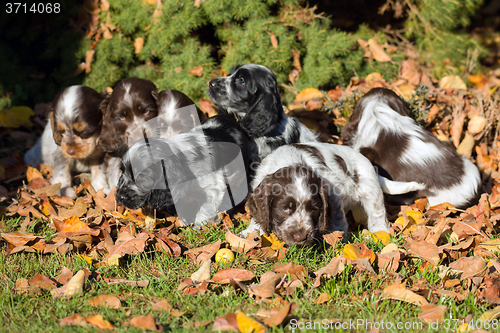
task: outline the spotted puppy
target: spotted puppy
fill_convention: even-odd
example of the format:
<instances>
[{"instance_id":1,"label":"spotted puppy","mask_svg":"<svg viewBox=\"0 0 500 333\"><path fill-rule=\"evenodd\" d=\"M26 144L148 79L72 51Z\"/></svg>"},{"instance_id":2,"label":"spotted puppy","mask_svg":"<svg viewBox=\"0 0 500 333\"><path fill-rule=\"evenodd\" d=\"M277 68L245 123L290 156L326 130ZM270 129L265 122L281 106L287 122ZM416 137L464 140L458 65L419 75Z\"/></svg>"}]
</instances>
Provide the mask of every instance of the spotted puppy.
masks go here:
<instances>
[{"instance_id":1,"label":"spotted puppy","mask_svg":"<svg viewBox=\"0 0 500 333\"><path fill-rule=\"evenodd\" d=\"M241 126L255 141L259 157L263 158L279 146L294 143L318 142L318 135L309 129L296 118L287 116L284 112L275 74L271 70L264 66L256 64L246 64L234 67L227 77L221 77L211 80L209 84L208 93L213 103L219 107L219 113L235 114Z\"/></svg>"},{"instance_id":2,"label":"spotted puppy","mask_svg":"<svg viewBox=\"0 0 500 333\"><path fill-rule=\"evenodd\" d=\"M104 94L97 93L94 89L84 86L71 86L60 92L49 106L50 110L49 119L42 136L37 142L35 146L30 149L25 156L25 163L32 166L37 166L42 163L53 167L53 176L50 184L61 183L61 193L75 199L76 194L72 186L71 172L91 172L91 182L96 190L104 189L107 194L109 189L106 178L102 151L95 146L101 130L102 117L101 104L104 99Z\"/></svg>"},{"instance_id":3,"label":"spotted puppy","mask_svg":"<svg viewBox=\"0 0 500 333\"><path fill-rule=\"evenodd\" d=\"M440 141L432 134L419 127L410 116L410 111L407 104L392 91L384 88L374 88L361 98L348 122L344 127L342 133L343 142L358 151L369 159L377 168L380 174L397 181L409 182L414 181L426 186L422 189L408 188L407 195L394 198L407 204L418 197L427 197L431 206L446 202L461 208L467 207L477 199L481 180L477 167L468 159L458 155L453 147ZM387 190L387 194L401 194L392 192Z\"/></svg>"},{"instance_id":4,"label":"spotted puppy","mask_svg":"<svg viewBox=\"0 0 500 333\"><path fill-rule=\"evenodd\" d=\"M376 174L369 160L349 147L323 143L310 143L306 144L295 144L279 147L266 157L257 169L255 177L252 182L253 193L249 197L247 203L252 218L249 227L241 233L245 236L255 229L262 233L273 233L290 245L303 245L321 239L321 235L335 230L346 231L348 227L345 214L353 205L360 204L368 216L368 228L369 232L389 231L382 191Z\"/></svg>"}]
</instances>

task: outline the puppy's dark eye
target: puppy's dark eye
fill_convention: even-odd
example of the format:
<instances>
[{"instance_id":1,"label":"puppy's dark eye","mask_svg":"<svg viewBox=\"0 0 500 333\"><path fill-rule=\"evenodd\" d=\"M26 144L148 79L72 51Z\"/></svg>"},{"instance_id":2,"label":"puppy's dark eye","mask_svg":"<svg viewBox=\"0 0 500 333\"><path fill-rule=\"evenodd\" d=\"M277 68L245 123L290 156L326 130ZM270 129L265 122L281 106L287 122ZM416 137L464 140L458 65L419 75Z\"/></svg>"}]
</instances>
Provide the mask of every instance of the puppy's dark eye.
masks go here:
<instances>
[{"instance_id":1,"label":"puppy's dark eye","mask_svg":"<svg viewBox=\"0 0 500 333\"><path fill-rule=\"evenodd\" d=\"M243 77L241 77L241 76L237 78L236 81L237 83L241 85L245 85L245 81Z\"/></svg>"},{"instance_id":2,"label":"puppy's dark eye","mask_svg":"<svg viewBox=\"0 0 500 333\"><path fill-rule=\"evenodd\" d=\"M284 208L283 206L283 211L288 213L289 211L290 213L291 208L287 206L285 206Z\"/></svg>"},{"instance_id":3,"label":"puppy's dark eye","mask_svg":"<svg viewBox=\"0 0 500 333\"><path fill-rule=\"evenodd\" d=\"M126 115L125 114L121 114L116 117L120 120L125 120L126 119Z\"/></svg>"},{"instance_id":4,"label":"puppy's dark eye","mask_svg":"<svg viewBox=\"0 0 500 333\"><path fill-rule=\"evenodd\" d=\"M142 111L143 115L147 115L153 112L153 110L151 109L145 109L143 110Z\"/></svg>"}]
</instances>

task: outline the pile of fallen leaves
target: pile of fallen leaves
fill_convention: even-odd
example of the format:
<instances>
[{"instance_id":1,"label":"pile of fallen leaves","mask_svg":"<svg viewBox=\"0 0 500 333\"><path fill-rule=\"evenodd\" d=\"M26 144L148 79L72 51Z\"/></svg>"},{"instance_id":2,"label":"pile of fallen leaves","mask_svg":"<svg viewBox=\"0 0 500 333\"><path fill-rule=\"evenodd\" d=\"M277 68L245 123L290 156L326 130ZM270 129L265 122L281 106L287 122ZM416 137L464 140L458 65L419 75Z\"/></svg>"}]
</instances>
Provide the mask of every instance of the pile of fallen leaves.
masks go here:
<instances>
[{"instance_id":1,"label":"pile of fallen leaves","mask_svg":"<svg viewBox=\"0 0 500 333\"><path fill-rule=\"evenodd\" d=\"M235 311L211 321L190 323L188 329L211 324L213 330L248 332L263 332L275 326L284 326L294 317L305 323L309 318L297 318L292 314L298 305L286 300L300 288L312 303L332 303L332 296L326 292L315 298L312 292L328 280L343 274L384 281L381 288L366 296L412 303L422 308L418 318L425 322L444 320L447 310L446 305L436 305L443 295L461 302L471 294L482 304L492 307L480 319L493 319L500 315L500 308L495 307L500 301L500 239L497 235L500 229L499 118L499 100L496 91L500 84L496 75L469 77L470 90L459 77L445 77L438 81L428 76L411 60L403 61L398 79L388 82L377 72L365 78L352 78L350 86L325 92L310 88L300 92L286 110L289 115L298 117L308 126L318 131L326 141L340 143L340 130L361 95L374 87L391 88L407 99L418 121L440 139L454 145L459 153L472 159L482 171L484 192L478 204L463 211L445 203L429 208L426 199L420 199L410 206L388 206L391 234L380 232L373 234L363 230L357 243L343 244L341 232L324 235L325 255L331 262L316 270L292 262L286 247L273 235L250 235L245 239L231 232L229 227L250 222L248 212L219 216L224 223L213 228L227 229L224 239L196 248L181 235L187 228L174 215L158 219L154 212L127 209L116 204L113 191L107 195L94 189L84 175L80 175L81 185L74 187L78 196L76 200L60 195L60 185L50 185L51 168L43 165L36 169L24 166L19 152L1 159L0 179L6 180L9 185L0 186L0 202L10 204L0 208L3 218L20 218L19 231L7 232L5 221L0 222L0 235L5 253L34 252L48 255L74 253L91 267L74 273L64 267L57 276L36 275L30 279L22 278L17 281L13 292L34 295L48 289L54 298L77 297L94 289L96 283L117 284L145 287L150 282L107 277L99 271L104 267L119 266L130 256L145 253L184 258L198 268L189 276L179 276L178 289L183 295L203 295L223 292L242 293L258 302L270 303L270 307L251 314ZM60 325L94 326L103 329L112 329L113 325L99 315L84 317L77 314L61 320ZM163 329L150 314L133 318L120 324L156 331ZM174 316L183 316L187 310L175 309L164 299L156 299L148 305L155 311L167 311ZM121 307L121 299L112 295L100 295L88 301L94 306ZM215 256L223 248L240 254L230 269ZM438 271L439 281L431 285L427 280L414 278L414 272ZM29 231L41 223L52 231L44 236ZM216 112L207 99L198 104L210 116ZM257 274L260 265L280 261L271 271ZM11 134L20 140L28 137L21 131L15 130L1 136ZM22 179L26 181L20 186L11 186Z\"/></svg>"}]
</instances>

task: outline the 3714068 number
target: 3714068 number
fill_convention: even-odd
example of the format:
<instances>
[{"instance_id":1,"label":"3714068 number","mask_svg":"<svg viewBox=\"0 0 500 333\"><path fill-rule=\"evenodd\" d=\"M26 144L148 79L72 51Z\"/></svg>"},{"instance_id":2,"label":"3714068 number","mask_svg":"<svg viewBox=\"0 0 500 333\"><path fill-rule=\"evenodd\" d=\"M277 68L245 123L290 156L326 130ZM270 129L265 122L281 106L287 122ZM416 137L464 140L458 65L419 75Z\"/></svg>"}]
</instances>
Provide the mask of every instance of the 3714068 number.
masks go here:
<instances>
[{"instance_id":1,"label":"3714068 number","mask_svg":"<svg viewBox=\"0 0 500 333\"><path fill-rule=\"evenodd\" d=\"M61 12L61 3L45 3L39 2L41 3L34 3L30 5L26 3L6 3L6 13L10 14L25 13L23 14L30 13L47 14L56 13L56 14Z\"/></svg>"}]
</instances>

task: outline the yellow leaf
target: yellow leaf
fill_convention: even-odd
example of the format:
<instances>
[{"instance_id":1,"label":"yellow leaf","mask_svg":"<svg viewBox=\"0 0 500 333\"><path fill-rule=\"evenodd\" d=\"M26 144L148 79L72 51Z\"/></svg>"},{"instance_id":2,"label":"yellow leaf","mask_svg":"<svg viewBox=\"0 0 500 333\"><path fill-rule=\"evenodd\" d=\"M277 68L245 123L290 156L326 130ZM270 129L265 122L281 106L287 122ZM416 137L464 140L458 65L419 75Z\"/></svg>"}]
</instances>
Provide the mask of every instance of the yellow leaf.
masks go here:
<instances>
[{"instance_id":1,"label":"yellow leaf","mask_svg":"<svg viewBox=\"0 0 500 333\"><path fill-rule=\"evenodd\" d=\"M243 312L239 311L236 314L236 321L237 321L240 332L245 333L262 333L266 331L266 327L257 321L247 316L243 313Z\"/></svg>"},{"instance_id":2,"label":"yellow leaf","mask_svg":"<svg viewBox=\"0 0 500 333\"><path fill-rule=\"evenodd\" d=\"M357 247L351 244L346 244L343 251L344 255L345 258L350 259L358 259L359 257L359 251Z\"/></svg>"},{"instance_id":3,"label":"yellow leaf","mask_svg":"<svg viewBox=\"0 0 500 333\"><path fill-rule=\"evenodd\" d=\"M475 141L474 136L467 132L466 133L464 138L457 148L457 153L465 157L470 158L475 144Z\"/></svg>"},{"instance_id":4,"label":"yellow leaf","mask_svg":"<svg viewBox=\"0 0 500 333\"><path fill-rule=\"evenodd\" d=\"M77 256L84 261L89 265L93 264L92 263L92 258L89 257L84 255L78 254Z\"/></svg>"},{"instance_id":5,"label":"yellow leaf","mask_svg":"<svg viewBox=\"0 0 500 333\"><path fill-rule=\"evenodd\" d=\"M34 113L32 109L26 106L16 106L9 109L3 109L0 113L0 126L8 128L19 128L20 126L31 127L34 125L30 122L30 117L34 115Z\"/></svg>"},{"instance_id":6,"label":"yellow leaf","mask_svg":"<svg viewBox=\"0 0 500 333\"><path fill-rule=\"evenodd\" d=\"M383 245L387 245L389 242L391 236L390 235L388 232L381 230L371 234L375 241L380 241Z\"/></svg>"},{"instance_id":7,"label":"yellow leaf","mask_svg":"<svg viewBox=\"0 0 500 333\"><path fill-rule=\"evenodd\" d=\"M322 98L323 94L317 89L313 88L306 88L296 95L295 100L295 101L300 102L306 102L312 99L318 98Z\"/></svg>"},{"instance_id":8,"label":"yellow leaf","mask_svg":"<svg viewBox=\"0 0 500 333\"><path fill-rule=\"evenodd\" d=\"M481 132L485 128L488 120L481 116L475 115L469 121L468 128L468 132L473 135L475 135Z\"/></svg>"},{"instance_id":9,"label":"yellow leaf","mask_svg":"<svg viewBox=\"0 0 500 333\"><path fill-rule=\"evenodd\" d=\"M119 266L119 259L123 256L120 254L116 254L116 253L112 255L107 259L106 264L110 266Z\"/></svg>"},{"instance_id":10,"label":"yellow leaf","mask_svg":"<svg viewBox=\"0 0 500 333\"><path fill-rule=\"evenodd\" d=\"M262 235L262 240L261 245L262 243L262 247L270 247L274 250L278 250L284 246L285 242L280 241L275 234L271 233L269 236L265 235L266 234Z\"/></svg>"},{"instance_id":11,"label":"yellow leaf","mask_svg":"<svg viewBox=\"0 0 500 333\"><path fill-rule=\"evenodd\" d=\"M439 82L439 87L442 88L452 88L456 89L467 90L467 87L463 80L458 76L456 75L450 75L442 78Z\"/></svg>"},{"instance_id":12,"label":"yellow leaf","mask_svg":"<svg viewBox=\"0 0 500 333\"><path fill-rule=\"evenodd\" d=\"M500 306L498 306L493 309L487 311L482 314L478 319L484 323L486 321L490 321L499 317L500 315Z\"/></svg>"},{"instance_id":13,"label":"yellow leaf","mask_svg":"<svg viewBox=\"0 0 500 333\"><path fill-rule=\"evenodd\" d=\"M365 79L367 83L372 83L376 81L382 81L384 80L381 74L377 72L373 72L373 73L368 74Z\"/></svg>"},{"instance_id":14,"label":"yellow leaf","mask_svg":"<svg viewBox=\"0 0 500 333\"><path fill-rule=\"evenodd\" d=\"M411 84L404 84L397 86L397 88L403 97L407 99L411 98L412 96L415 92L415 86Z\"/></svg>"}]
</instances>

